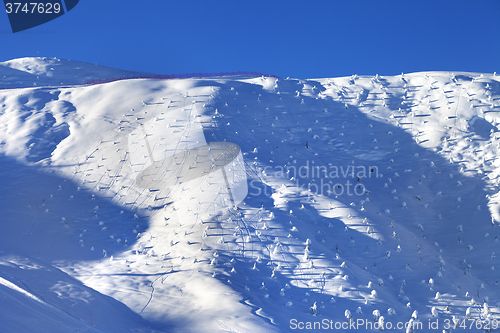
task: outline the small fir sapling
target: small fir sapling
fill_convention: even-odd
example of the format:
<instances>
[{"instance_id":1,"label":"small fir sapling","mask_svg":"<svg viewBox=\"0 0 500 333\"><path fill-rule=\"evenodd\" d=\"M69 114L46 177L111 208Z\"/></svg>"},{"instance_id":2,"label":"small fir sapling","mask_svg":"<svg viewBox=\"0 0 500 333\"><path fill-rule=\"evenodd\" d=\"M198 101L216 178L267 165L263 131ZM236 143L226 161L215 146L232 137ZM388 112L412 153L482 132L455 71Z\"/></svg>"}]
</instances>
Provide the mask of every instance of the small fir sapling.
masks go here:
<instances>
[{"instance_id":1,"label":"small fir sapling","mask_svg":"<svg viewBox=\"0 0 500 333\"><path fill-rule=\"evenodd\" d=\"M468 320L471 316L471 309L469 306L466 310L466 314L465 315Z\"/></svg>"},{"instance_id":2,"label":"small fir sapling","mask_svg":"<svg viewBox=\"0 0 500 333\"><path fill-rule=\"evenodd\" d=\"M372 313L373 317L373 319L376 323L379 320L380 316L380 311L376 309L375 310L374 309Z\"/></svg>"},{"instance_id":3,"label":"small fir sapling","mask_svg":"<svg viewBox=\"0 0 500 333\"><path fill-rule=\"evenodd\" d=\"M414 329L419 326L418 322L419 323L418 319L411 318L405 326L406 330L405 333L414 333L415 331Z\"/></svg>"},{"instance_id":4,"label":"small fir sapling","mask_svg":"<svg viewBox=\"0 0 500 333\"><path fill-rule=\"evenodd\" d=\"M384 316L381 316L378 320L378 327L379 331L383 331L385 330L384 326L385 328L384 323Z\"/></svg>"},{"instance_id":5,"label":"small fir sapling","mask_svg":"<svg viewBox=\"0 0 500 333\"><path fill-rule=\"evenodd\" d=\"M484 316L486 316L490 314L491 312L490 310L487 302L484 302L482 312Z\"/></svg>"},{"instance_id":6,"label":"small fir sapling","mask_svg":"<svg viewBox=\"0 0 500 333\"><path fill-rule=\"evenodd\" d=\"M318 311L317 303L315 301L313 305L313 306L310 307L310 313L314 316L316 316Z\"/></svg>"},{"instance_id":7,"label":"small fir sapling","mask_svg":"<svg viewBox=\"0 0 500 333\"><path fill-rule=\"evenodd\" d=\"M352 319L352 315L350 311L351 310L346 309L344 314L345 316L348 320Z\"/></svg>"}]
</instances>

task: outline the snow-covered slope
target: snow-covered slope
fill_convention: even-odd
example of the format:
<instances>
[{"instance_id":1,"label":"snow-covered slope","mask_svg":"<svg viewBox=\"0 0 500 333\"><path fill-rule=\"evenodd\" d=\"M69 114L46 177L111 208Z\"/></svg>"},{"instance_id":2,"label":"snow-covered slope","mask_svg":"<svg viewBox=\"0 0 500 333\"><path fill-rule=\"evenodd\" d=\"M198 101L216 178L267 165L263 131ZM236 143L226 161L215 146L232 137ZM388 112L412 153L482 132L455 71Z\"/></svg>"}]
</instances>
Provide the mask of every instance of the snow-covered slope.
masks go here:
<instances>
[{"instance_id":1,"label":"snow-covered slope","mask_svg":"<svg viewBox=\"0 0 500 333\"><path fill-rule=\"evenodd\" d=\"M38 88L26 80L26 89L0 89L0 171L4 179L0 194L1 227L0 240L0 325L7 332L51 331L144 332L285 332L308 328L345 328L349 316L359 332L371 331L378 311L385 319L385 326L408 322L417 313L424 333L437 318L440 331L455 317L463 325L468 307L471 319L499 319L499 244L498 149L499 77L493 74L429 72L387 77L352 77L306 80L266 78L239 78L172 80L127 80L92 86L39 87L53 82L79 84L82 80L118 76L94 65L78 63L79 73L71 78L74 62L51 60L47 68L40 65L49 60L26 58L8 62L0 71L4 81L19 83L12 71L22 68L39 78ZM52 61L61 67L50 77Z\"/></svg>"}]
</instances>

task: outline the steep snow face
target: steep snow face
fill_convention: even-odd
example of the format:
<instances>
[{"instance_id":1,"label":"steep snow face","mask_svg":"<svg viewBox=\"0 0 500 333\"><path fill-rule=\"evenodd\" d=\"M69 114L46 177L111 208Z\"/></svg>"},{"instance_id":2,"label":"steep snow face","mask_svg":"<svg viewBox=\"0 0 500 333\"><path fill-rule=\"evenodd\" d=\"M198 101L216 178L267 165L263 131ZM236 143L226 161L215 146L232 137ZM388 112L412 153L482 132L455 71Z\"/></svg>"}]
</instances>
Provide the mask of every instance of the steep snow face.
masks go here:
<instances>
[{"instance_id":1,"label":"steep snow face","mask_svg":"<svg viewBox=\"0 0 500 333\"><path fill-rule=\"evenodd\" d=\"M107 69L81 63L72 78L75 62L40 59L19 59L0 67L0 77L11 85L18 82L19 71L39 77L37 87L0 90L0 172L5 180L1 190L2 232L0 236L0 290L9 308L27 307L49 332L68 305L72 310L63 324L75 331L93 328L105 332L145 331L208 332L295 331L308 325L340 325L354 321L359 332L369 332L376 323L388 329L400 323L426 324L438 317L441 331L449 318L499 319L498 250L499 243L498 154L499 77L489 74L430 72L387 77L359 76L310 80L255 78L170 80L128 80L99 85L40 87L60 80L79 84L82 77L90 79L108 74ZM23 323L19 317L0 315L0 323L10 331L29 332L38 326Z\"/></svg>"}]
</instances>

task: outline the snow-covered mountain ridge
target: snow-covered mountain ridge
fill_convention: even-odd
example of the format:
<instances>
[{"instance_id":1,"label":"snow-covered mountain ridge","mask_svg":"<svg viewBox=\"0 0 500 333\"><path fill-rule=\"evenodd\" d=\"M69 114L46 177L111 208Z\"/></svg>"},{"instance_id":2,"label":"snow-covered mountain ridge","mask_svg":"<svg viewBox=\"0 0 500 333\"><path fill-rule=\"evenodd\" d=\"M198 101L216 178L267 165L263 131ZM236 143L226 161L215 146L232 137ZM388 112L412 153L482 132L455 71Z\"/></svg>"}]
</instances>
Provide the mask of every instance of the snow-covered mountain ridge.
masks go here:
<instances>
[{"instance_id":1,"label":"snow-covered mountain ridge","mask_svg":"<svg viewBox=\"0 0 500 333\"><path fill-rule=\"evenodd\" d=\"M4 181L0 193L3 231L0 235L0 324L8 332L66 332L70 331L121 332L215 332L292 332L317 322L334 324L360 320L359 332L376 331L370 327L383 315L385 324L408 323L417 310L422 332L430 331L428 321L438 321L440 331L455 317L461 324L466 317L483 320L483 326L500 317L499 263L495 253L500 253L498 178L500 79L496 74L432 72L384 76L357 76L321 79L234 78L169 80L127 80L92 86L77 86L84 80L135 75L94 65L54 59L24 58L0 64L1 87L26 87L0 90L0 156ZM239 147L218 170L193 176L204 165L216 164L215 147L234 147ZM163 186L139 186L146 175Z\"/></svg>"},{"instance_id":2,"label":"snow-covered mountain ridge","mask_svg":"<svg viewBox=\"0 0 500 333\"><path fill-rule=\"evenodd\" d=\"M152 75L153 74L106 67L95 64L93 65L77 61L52 58L39 57L35 58L23 58L10 60L0 63L2 75L0 77L1 83L0 88L4 89L9 88L19 88L43 86L85 85L88 80L101 80L121 77L142 76Z\"/></svg>"}]
</instances>

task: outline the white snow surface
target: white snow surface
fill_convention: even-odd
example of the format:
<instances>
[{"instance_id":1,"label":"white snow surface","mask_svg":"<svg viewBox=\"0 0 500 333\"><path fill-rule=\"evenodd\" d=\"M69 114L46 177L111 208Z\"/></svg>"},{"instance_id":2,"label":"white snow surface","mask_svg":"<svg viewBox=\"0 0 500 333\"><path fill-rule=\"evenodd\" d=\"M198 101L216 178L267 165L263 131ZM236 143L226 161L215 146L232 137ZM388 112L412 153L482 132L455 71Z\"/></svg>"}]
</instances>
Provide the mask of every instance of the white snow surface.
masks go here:
<instances>
[{"instance_id":1,"label":"white snow surface","mask_svg":"<svg viewBox=\"0 0 500 333\"><path fill-rule=\"evenodd\" d=\"M87 80L142 75L75 61L40 58L22 58L0 63L0 171L3 180L0 189L0 331L7 332L285 332L325 330L325 324L363 322L356 332L373 332L375 322L387 324L408 323L416 310L424 332L429 331L428 322L439 320L440 330L446 329L446 319L464 320L468 307L474 320L500 320L500 242L499 149L500 77L494 74L434 72L404 74L396 76L359 76L302 80L259 77L169 80L135 79L96 85L81 85ZM216 168L215 143L241 148L225 155L225 164ZM152 165L158 166L152 176L158 186L141 187L137 177ZM211 173L199 175L204 165L212 165Z\"/></svg>"}]
</instances>

